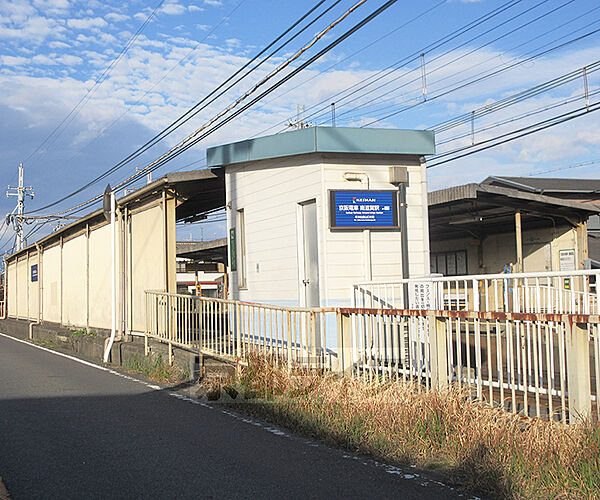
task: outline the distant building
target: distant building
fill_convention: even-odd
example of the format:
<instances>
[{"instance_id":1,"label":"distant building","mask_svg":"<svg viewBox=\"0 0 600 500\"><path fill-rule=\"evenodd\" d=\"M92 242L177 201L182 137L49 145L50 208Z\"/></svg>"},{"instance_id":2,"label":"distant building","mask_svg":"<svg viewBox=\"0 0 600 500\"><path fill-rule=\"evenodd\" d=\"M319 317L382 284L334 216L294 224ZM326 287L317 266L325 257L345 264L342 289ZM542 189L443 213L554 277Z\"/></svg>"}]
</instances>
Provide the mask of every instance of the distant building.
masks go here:
<instances>
[{"instance_id":1,"label":"distant building","mask_svg":"<svg viewBox=\"0 0 600 500\"><path fill-rule=\"evenodd\" d=\"M535 179L515 177L490 177L479 184L468 184L431 192L428 196L431 254L431 272L448 276L470 274L499 273L508 271L537 272L582 269L598 263L598 215L600 211L600 180L556 179ZM592 229L588 232L588 219Z\"/></svg>"}]
</instances>

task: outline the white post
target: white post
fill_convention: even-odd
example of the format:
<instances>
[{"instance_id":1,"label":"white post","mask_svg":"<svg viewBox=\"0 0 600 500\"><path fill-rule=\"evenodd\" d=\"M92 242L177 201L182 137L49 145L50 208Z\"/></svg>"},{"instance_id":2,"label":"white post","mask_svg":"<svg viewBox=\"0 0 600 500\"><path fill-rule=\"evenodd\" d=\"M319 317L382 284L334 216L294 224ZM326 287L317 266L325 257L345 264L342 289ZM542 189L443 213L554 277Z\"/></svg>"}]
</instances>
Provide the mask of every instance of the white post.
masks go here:
<instances>
[{"instance_id":1,"label":"white post","mask_svg":"<svg viewBox=\"0 0 600 500\"><path fill-rule=\"evenodd\" d=\"M110 221L111 229L111 335L108 343L105 349L103 361L107 364L109 357L116 333L116 278L115 274L116 262L115 242L116 236L115 234L116 230L116 207L114 191L113 191L110 198L111 204L111 217Z\"/></svg>"}]
</instances>

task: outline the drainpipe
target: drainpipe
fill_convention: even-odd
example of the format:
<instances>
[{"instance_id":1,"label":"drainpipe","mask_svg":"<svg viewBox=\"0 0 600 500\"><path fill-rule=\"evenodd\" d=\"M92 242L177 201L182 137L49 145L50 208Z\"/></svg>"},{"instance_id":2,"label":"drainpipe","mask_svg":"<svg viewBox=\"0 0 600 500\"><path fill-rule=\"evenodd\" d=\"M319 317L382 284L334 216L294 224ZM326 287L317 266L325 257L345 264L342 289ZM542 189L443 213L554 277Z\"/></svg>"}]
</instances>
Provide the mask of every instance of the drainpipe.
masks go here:
<instances>
[{"instance_id":1,"label":"drainpipe","mask_svg":"<svg viewBox=\"0 0 600 500\"><path fill-rule=\"evenodd\" d=\"M41 248L39 244L36 244L37 253L38 269L38 308L37 317L36 321L29 324L29 339L33 339L33 326L39 326L41 322L41 282L42 284L41 277L41 255L40 257Z\"/></svg>"},{"instance_id":2,"label":"drainpipe","mask_svg":"<svg viewBox=\"0 0 600 500\"><path fill-rule=\"evenodd\" d=\"M6 319L7 317L7 296L8 276L7 259L3 257L4 271L4 275L3 298L3 306L4 308L2 312L2 319Z\"/></svg>"},{"instance_id":3,"label":"drainpipe","mask_svg":"<svg viewBox=\"0 0 600 500\"><path fill-rule=\"evenodd\" d=\"M116 331L116 281L115 270L116 251L115 247L116 219L116 208L114 191L112 191L110 195L111 214L110 218L111 234L111 334L105 343L105 348L103 360L106 364L109 358L110 352L115 339Z\"/></svg>"}]
</instances>

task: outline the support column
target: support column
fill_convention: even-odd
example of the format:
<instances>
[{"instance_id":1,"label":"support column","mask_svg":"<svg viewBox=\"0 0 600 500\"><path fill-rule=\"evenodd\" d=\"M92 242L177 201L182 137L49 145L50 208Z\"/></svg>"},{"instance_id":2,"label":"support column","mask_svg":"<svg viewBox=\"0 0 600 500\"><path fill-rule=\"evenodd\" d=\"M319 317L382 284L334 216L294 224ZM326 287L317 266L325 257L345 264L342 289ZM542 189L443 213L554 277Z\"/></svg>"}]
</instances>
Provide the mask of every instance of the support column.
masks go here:
<instances>
[{"instance_id":1,"label":"support column","mask_svg":"<svg viewBox=\"0 0 600 500\"><path fill-rule=\"evenodd\" d=\"M516 268L516 272L523 272L523 256L522 235L521 216L521 212L517 211L515 214L515 220L516 242L516 253L517 257Z\"/></svg>"},{"instance_id":2,"label":"support column","mask_svg":"<svg viewBox=\"0 0 600 500\"><path fill-rule=\"evenodd\" d=\"M438 318L433 315L428 315L430 350L431 375L432 379L431 382L434 389L442 390L448 388L448 369L447 346L447 319L443 318Z\"/></svg>"},{"instance_id":3,"label":"support column","mask_svg":"<svg viewBox=\"0 0 600 500\"><path fill-rule=\"evenodd\" d=\"M582 324L575 323L570 321L569 317L566 314L563 318L565 327L566 345L567 373L569 420L570 423L577 422L581 422L591 418L591 388L589 354L589 338L587 330Z\"/></svg>"},{"instance_id":4,"label":"support column","mask_svg":"<svg viewBox=\"0 0 600 500\"><path fill-rule=\"evenodd\" d=\"M351 375L354 367L353 350L353 343L351 323L351 316L348 314L343 314L337 313L338 360L338 364L337 371L341 374Z\"/></svg>"}]
</instances>

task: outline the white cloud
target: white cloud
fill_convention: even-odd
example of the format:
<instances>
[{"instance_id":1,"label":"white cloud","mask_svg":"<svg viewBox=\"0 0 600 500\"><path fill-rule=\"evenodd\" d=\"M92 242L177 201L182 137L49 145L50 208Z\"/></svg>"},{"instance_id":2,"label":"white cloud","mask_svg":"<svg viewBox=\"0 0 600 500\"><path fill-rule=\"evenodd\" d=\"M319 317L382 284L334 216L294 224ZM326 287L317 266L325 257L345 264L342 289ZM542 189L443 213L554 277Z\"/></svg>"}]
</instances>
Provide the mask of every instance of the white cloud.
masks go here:
<instances>
[{"instance_id":1,"label":"white cloud","mask_svg":"<svg viewBox=\"0 0 600 500\"><path fill-rule=\"evenodd\" d=\"M16 56L2 55L4 56L0 56L0 59L2 66L12 67L17 66L22 66L26 65L30 63L30 59L28 58Z\"/></svg>"},{"instance_id":2,"label":"white cloud","mask_svg":"<svg viewBox=\"0 0 600 500\"><path fill-rule=\"evenodd\" d=\"M75 56L66 54L55 58L55 61L66 66L73 66L82 64L83 62L82 58Z\"/></svg>"},{"instance_id":3,"label":"white cloud","mask_svg":"<svg viewBox=\"0 0 600 500\"><path fill-rule=\"evenodd\" d=\"M161 12L168 15L179 15L183 14L186 10L186 8L175 0L171 0L164 3L160 11Z\"/></svg>"},{"instance_id":4,"label":"white cloud","mask_svg":"<svg viewBox=\"0 0 600 500\"><path fill-rule=\"evenodd\" d=\"M64 42L58 41L53 41L48 43L48 46L53 49L58 49L69 48L72 47L68 44Z\"/></svg>"},{"instance_id":5,"label":"white cloud","mask_svg":"<svg viewBox=\"0 0 600 500\"><path fill-rule=\"evenodd\" d=\"M0 39L4 39L27 40L29 43L38 44L49 37L60 37L65 32L65 28L59 25L55 20L38 16L31 16L20 21L12 26L0 25Z\"/></svg>"},{"instance_id":6,"label":"white cloud","mask_svg":"<svg viewBox=\"0 0 600 500\"><path fill-rule=\"evenodd\" d=\"M67 25L72 28L81 30L85 29L98 28L102 28L108 25L103 18L96 17L94 18L70 19L67 20Z\"/></svg>"},{"instance_id":7,"label":"white cloud","mask_svg":"<svg viewBox=\"0 0 600 500\"><path fill-rule=\"evenodd\" d=\"M204 0L204 4L206 5L213 6L222 6L223 4L221 0Z\"/></svg>"},{"instance_id":8,"label":"white cloud","mask_svg":"<svg viewBox=\"0 0 600 500\"><path fill-rule=\"evenodd\" d=\"M121 22L125 21L129 19L129 16L127 15L112 12L106 15L105 14L105 19L110 22L114 23Z\"/></svg>"},{"instance_id":9,"label":"white cloud","mask_svg":"<svg viewBox=\"0 0 600 500\"><path fill-rule=\"evenodd\" d=\"M188 8L189 11L192 12L200 12L204 11L204 8L200 7L196 5L189 5Z\"/></svg>"}]
</instances>

